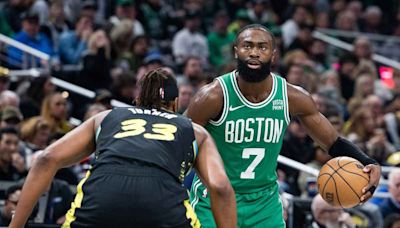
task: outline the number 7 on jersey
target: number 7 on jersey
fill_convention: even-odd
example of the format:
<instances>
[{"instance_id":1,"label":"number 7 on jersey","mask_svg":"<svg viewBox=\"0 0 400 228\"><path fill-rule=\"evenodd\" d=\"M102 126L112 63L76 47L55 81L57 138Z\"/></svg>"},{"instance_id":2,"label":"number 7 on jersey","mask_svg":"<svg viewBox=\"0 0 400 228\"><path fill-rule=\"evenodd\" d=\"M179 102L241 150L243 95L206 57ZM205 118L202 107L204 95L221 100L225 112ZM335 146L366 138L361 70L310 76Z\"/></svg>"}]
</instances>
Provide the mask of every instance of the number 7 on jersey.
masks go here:
<instances>
[{"instance_id":1,"label":"number 7 on jersey","mask_svg":"<svg viewBox=\"0 0 400 228\"><path fill-rule=\"evenodd\" d=\"M265 155L265 148L245 148L244 150L243 148L242 157L244 159L249 159L251 155L252 156L255 156L254 160L251 162L247 169L243 172L241 172L240 178L243 179L254 179L255 177L255 173L254 171L258 164L261 162Z\"/></svg>"}]
</instances>

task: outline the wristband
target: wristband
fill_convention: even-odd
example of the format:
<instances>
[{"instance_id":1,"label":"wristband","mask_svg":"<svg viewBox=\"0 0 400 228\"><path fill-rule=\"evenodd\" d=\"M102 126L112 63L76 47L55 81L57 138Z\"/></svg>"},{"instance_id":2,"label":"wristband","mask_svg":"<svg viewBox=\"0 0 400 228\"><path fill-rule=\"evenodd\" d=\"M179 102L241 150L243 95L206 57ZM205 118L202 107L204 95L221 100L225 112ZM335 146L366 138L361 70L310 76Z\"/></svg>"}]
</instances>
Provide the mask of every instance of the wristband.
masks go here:
<instances>
[{"instance_id":1,"label":"wristband","mask_svg":"<svg viewBox=\"0 0 400 228\"><path fill-rule=\"evenodd\" d=\"M351 157L359 161L365 166L371 164L378 164L375 160L369 157L358 147L346 139L342 138L343 137L338 137L337 139L332 145L329 150L329 153L332 157L345 156Z\"/></svg>"}]
</instances>

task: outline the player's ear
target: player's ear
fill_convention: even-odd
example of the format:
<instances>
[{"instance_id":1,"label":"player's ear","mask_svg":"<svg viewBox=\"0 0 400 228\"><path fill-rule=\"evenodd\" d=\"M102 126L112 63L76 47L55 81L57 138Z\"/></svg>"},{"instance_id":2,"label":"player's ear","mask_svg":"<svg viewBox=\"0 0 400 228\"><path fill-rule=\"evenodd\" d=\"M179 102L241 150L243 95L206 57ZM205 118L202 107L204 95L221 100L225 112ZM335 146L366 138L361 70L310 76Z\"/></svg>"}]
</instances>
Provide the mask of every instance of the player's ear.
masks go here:
<instances>
[{"instance_id":1,"label":"player's ear","mask_svg":"<svg viewBox=\"0 0 400 228\"><path fill-rule=\"evenodd\" d=\"M271 56L271 63L273 66L275 62L278 54L277 49L274 49Z\"/></svg>"},{"instance_id":2,"label":"player's ear","mask_svg":"<svg viewBox=\"0 0 400 228\"><path fill-rule=\"evenodd\" d=\"M234 58L237 59L238 57L237 52L237 48L238 47L234 46Z\"/></svg>"}]
</instances>

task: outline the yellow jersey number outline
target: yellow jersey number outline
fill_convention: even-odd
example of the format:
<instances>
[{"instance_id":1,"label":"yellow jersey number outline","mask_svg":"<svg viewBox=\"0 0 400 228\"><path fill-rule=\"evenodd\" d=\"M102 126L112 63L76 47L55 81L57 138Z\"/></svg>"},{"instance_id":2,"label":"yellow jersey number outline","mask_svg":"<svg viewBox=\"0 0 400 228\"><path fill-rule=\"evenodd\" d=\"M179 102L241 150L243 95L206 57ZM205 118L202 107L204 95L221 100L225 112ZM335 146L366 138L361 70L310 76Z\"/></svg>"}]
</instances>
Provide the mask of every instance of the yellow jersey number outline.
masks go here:
<instances>
[{"instance_id":1,"label":"yellow jersey number outline","mask_svg":"<svg viewBox=\"0 0 400 228\"><path fill-rule=\"evenodd\" d=\"M145 132L146 130L144 126L147 124L147 121L140 119L129 119L121 122L121 127L122 131L114 135L114 138L122 138L132 136L136 136L142 134L144 138L148 139L168 141L173 141L175 138L174 134L177 130L177 127L171 124L167 124L159 123L152 124L152 132Z\"/></svg>"}]
</instances>

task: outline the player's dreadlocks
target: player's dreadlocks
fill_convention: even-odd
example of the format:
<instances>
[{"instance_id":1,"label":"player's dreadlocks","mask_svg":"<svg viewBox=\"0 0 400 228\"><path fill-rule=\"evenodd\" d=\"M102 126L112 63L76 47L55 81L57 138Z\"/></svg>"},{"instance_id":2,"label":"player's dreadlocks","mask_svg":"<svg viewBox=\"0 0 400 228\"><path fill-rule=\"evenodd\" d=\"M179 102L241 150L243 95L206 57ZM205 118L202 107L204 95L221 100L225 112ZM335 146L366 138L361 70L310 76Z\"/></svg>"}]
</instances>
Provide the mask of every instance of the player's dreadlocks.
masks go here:
<instances>
[{"instance_id":1,"label":"player's dreadlocks","mask_svg":"<svg viewBox=\"0 0 400 228\"><path fill-rule=\"evenodd\" d=\"M170 73L162 68L158 68L149 72L145 75L143 77L140 82L141 87L141 91L137 100L137 105L147 108L152 108L159 109L163 106L167 106L173 101L178 97L178 90L175 77Z\"/></svg>"}]
</instances>

